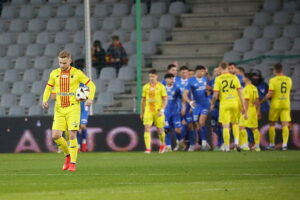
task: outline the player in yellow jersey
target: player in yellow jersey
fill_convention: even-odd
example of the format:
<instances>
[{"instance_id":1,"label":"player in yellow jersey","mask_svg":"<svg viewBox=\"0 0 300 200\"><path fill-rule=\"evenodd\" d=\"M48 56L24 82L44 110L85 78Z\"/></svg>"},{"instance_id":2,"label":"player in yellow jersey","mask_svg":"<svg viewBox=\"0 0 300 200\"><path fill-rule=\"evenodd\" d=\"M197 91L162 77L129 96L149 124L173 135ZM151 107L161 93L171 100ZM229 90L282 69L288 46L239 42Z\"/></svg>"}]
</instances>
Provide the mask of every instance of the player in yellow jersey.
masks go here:
<instances>
[{"instance_id":1,"label":"player in yellow jersey","mask_svg":"<svg viewBox=\"0 0 300 200\"><path fill-rule=\"evenodd\" d=\"M141 107L141 112L140 116L143 122L145 128L144 137L146 149L145 153L151 153L151 136L150 129L153 124L157 127L160 141L159 153L164 153L165 149L165 140L164 123L165 119L164 115L164 111L168 101L166 89L164 85L157 80L158 77L155 69L149 70L149 82L143 86L142 94Z\"/></svg>"},{"instance_id":2,"label":"player in yellow jersey","mask_svg":"<svg viewBox=\"0 0 300 200\"><path fill-rule=\"evenodd\" d=\"M243 149L249 150L248 137L247 131L246 128L250 128L252 131L254 136L255 146L255 151L260 151L260 134L258 128L258 120L261 116L260 109L260 105L258 91L256 87L251 83L251 74L245 74L244 78L245 86L243 90L243 94L245 106L245 111L247 114L248 119L245 119L244 114L240 116L239 124L240 128L240 148Z\"/></svg>"},{"instance_id":3,"label":"player in yellow jersey","mask_svg":"<svg viewBox=\"0 0 300 200\"><path fill-rule=\"evenodd\" d=\"M242 96L241 85L238 79L235 75L229 73L228 68L228 64L223 61L220 65L221 72L222 74L216 77L214 86L213 90L214 92L213 97L211 101L211 110L213 110L215 105L215 101L219 98L220 102L219 121L223 127L224 151L229 153L230 149L230 123L233 127L238 125L240 108L239 100L242 105L242 111L244 111L244 101ZM244 113L246 120L247 118L247 113Z\"/></svg>"},{"instance_id":4,"label":"player in yellow jersey","mask_svg":"<svg viewBox=\"0 0 300 200\"><path fill-rule=\"evenodd\" d=\"M289 134L288 124L291 120L290 111L290 92L292 88L292 82L291 78L283 74L283 66L279 63L274 66L273 73L274 71L275 76L269 80L269 90L267 94L261 101L261 104L270 98L272 98L271 103L269 115L270 126L269 129L269 140L270 144L268 149L275 149L275 122L280 120L282 125L282 138L283 136L282 150L287 150L287 146Z\"/></svg>"},{"instance_id":5,"label":"player in yellow jersey","mask_svg":"<svg viewBox=\"0 0 300 200\"><path fill-rule=\"evenodd\" d=\"M86 102L86 106L91 106L92 104L96 88L93 82L81 71L71 66L71 54L66 51L60 51L58 58L59 64L59 68L53 70L50 74L50 76L44 92L43 99L42 107L47 110L48 106L48 101L53 87L56 95L53 125L52 126L52 137L54 141L58 146L62 150L66 156L64 165L62 169L65 170L74 171L76 170L76 166L78 146L76 134L79 129L80 121L80 102L76 100L75 94L78 87L81 82L88 86L90 90L90 94L88 99ZM66 140L62 136L63 131L68 130L70 144L69 148Z\"/></svg>"}]
</instances>

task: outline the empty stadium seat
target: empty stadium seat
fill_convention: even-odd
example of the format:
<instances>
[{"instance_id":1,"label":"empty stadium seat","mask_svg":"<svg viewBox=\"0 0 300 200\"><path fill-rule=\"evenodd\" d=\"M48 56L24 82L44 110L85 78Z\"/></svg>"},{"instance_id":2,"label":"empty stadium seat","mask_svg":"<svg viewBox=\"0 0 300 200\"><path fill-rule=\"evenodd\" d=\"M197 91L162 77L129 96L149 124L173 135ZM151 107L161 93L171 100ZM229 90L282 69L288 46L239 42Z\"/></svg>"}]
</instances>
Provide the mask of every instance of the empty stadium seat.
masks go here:
<instances>
[{"instance_id":1,"label":"empty stadium seat","mask_svg":"<svg viewBox=\"0 0 300 200\"><path fill-rule=\"evenodd\" d=\"M180 1L176 1L178 2L174 1L176 2L171 3L169 9L169 13L173 15L178 15L182 14L186 12L186 8L184 3Z\"/></svg>"},{"instance_id":2,"label":"empty stadium seat","mask_svg":"<svg viewBox=\"0 0 300 200\"><path fill-rule=\"evenodd\" d=\"M80 56L81 52L81 48L79 44L75 43L68 43L70 44L66 44L64 49L69 52L70 52L73 58L75 58L79 56Z\"/></svg>"},{"instance_id":3,"label":"empty stadium seat","mask_svg":"<svg viewBox=\"0 0 300 200\"><path fill-rule=\"evenodd\" d=\"M76 31L82 28L81 25L81 24L78 18L68 18L66 21L65 30L70 31Z\"/></svg>"},{"instance_id":4,"label":"empty stadium seat","mask_svg":"<svg viewBox=\"0 0 300 200\"><path fill-rule=\"evenodd\" d=\"M24 49L21 45L15 44L11 45L8 48L7 52L7 56L15 58L19 57L24 55Z\"/></svg>"},{"instance_id":5,"label":"empty stadium seat","mask_svg":"<svg viewBox=\"0 0 300 200\"><path fill-rule=\"evenodd\" d=\"M61 25L62 21L60 19L56 18L50 18L47 24L47 30L50 31L54 31L56 32L61 30Z\"/></svg>"},{"instance_id":6,"label":"empty stadium seat","mask_svg":"<svg viewBox=\"0 0 300 200\"><path fill-rule=\"evenodd\" d=\"M103 30L109 31L113 31L119 28L120 24L119 20L115 17L106 17L103 22L102 29L103 27Z\"/></svg>"},{"instance_id":7,"label":"empty stadium seat","mask_svg":"<svg viewBox=\"0 0 300 200\"><path fill-rule=\"evenodd\" d=\"M78 31L74 34L73 41L73 42L77 43L82 44L84 43L84 39L85 35L84 31Z\"/></svg>"},{"instance_id":8,"label":"empty stadium seat","mask_svg":"<svg viewBox=\"0 0 300 200\"><path fill-rule=\"evenodd\" d=\"M109 36L107 32L99 30L100 31L96 31L93 35L93 39L94 41L97 40L101 41L103 43L109 41Z\"/></svg>"},{"instance_id":9,"label":"empty stadium seat","mask_svg":"<svg viewBox=\"0 0 300 200\"><path fill-rule=\"evenodd\" d=\"M51 36L50 36L48 32L42 32L38 33L36 40L36 43L39 44L47 44L52 42Z\"/></svg>"},{"instance_id":10,"label":"empty stadium seat","mask_svg":"<svg viewBox=\"0 0 300 200\"><path fill-rule=\"evenodd\" d=\"M29 93L25 93L21 95L19 104L20 106L29 107L33 105L36 105L37 101L36 100L36 96L33 94Z\"/></svg>"},{"instance_id":11,"label":"empty stadium seat","mask_svg":"<svg viewBox=\"0 0 300 200\"><path fill-rule=\"evenodd\" d=\"M142 17L142 21L141 25L142 29L151 29L157 27L158 23L158 21L157 17L150 15L146 15Z\"/></svg>"},{"instance_id":12,"label":"empty stadium seat","mask_svg":"<svg viewBox=\"0 0 300 200\"><path fill-rule=\"evenodd\" d=\"M16 105L16 95L14 94L3 94L1 98L1 103L0 105L3 107L10 107L14 105Z\"/></svg>"},{"instance_id":13,"label":"empty stadium seat","mask_svg":"<svg viewBox=\"0 0 300 200\"><path fill-rule=\"evenodd\" d=\"M5 70L13 67L11 67L12 63L11 65L11 59L7 57L0 57L0 70Z\"/></svg>"},{"instance_id":14,"label":"empty stadium seat","mask_svg":"<svg viewBox=\"0 0 300 200\"><path fill-rule=\"evenodd\" d=\"M289 50L291 47L291 43L290 39L286 37L281 37L283 38L277 38L274 42L273 46L273 50L280 51L284 51L282 52Z\"/></svg>"},{"instance_id":15,"label":"empty stadium seat","mask_svg":"<svg viewBox=\"0 0 300 200\"><path fill-rule=\"evenodd\" d=\"M42 76L42 80L44 81L48 81L49 77L50 74L53 69L54 68L49 68L45 70L44 69Z\"/></svg>"},{"instance_id":16,"label":"empty stadium seat","mask_svg":"<svg viewBox=\"0 0 300 200\"><path fill-rule=\"evenodd\" d=\"M161 16L159 22L159 27L167 30L171 30L174 26L175 28L176 23L176 19L173 15L169 14L164 14L166 15Z\"/></svg>"},{"instance_id":17,"label":"empty stadium seat","mask_svg":"<svg viewBox=\"0 0 300 200\"><path fill-rule=\"evenodd\" d=\"M29 109L28 114L30 116L39 116L43 115L44 112L41 106L39 105L31 105Z\"/></svg>"},{"instance_id":18,"label":"empty stadium seat","mask_svg":"<svg viewBox=\"0 0 300 200\"><path fill-rule=\"evenodd\" d=\"M15 18L18 12L18 10L15 6L11 5L7 6L4 6L1 13L1 17L5 19L11 19Z\"/></svg>"},{"instance_id":19,"label":"empty stadium seat","mask_svg":"<svg viewBox=\"0 0 300 200\"><path fill-rule=\"evenodd\" d=\"M97 114L95 115L99 114L103 114L103 106L98 104L93 104L93 110L94 114Z\"/></svg>"},{"instance_id":20,"label":"empty stadium seat","mask_svg":"<svg viewBox=\"0 0 300 200\"><path fill-rule=\"evenodd\" d=\"M264 29L263 37L265 38L274 39L275 39L281 36L282 34L282 32L279 26L273 25L269 25L271 26L266 26Z\"/></svg>"},{"instance_id":21,"label":"empty stadium seat","mask_svg":"<svg viewBox=\"0 0 300 200\"><path fill-rule=\"evenodd\" d=\"M96 85L97 91L96 89L97 93L102 93L106 91L106 81L101 79L96 79L95 81L94 79L94 84Z\"/></svg>"},{"instance_id":22,"label":"empty stadium seat","mask_svg":"<svg viewBox=\"0 0 300 200\"><path fill-rule=\"evenodd\" d=\"M1 117L6 116L6 113L5 108L1 107L0 108L0 115Z\"/></svg>"},{"instance_id":23,"label":"empty stadium seat","mask_svg":"<svg viewBox=\"0 0 300 200\"><path fill-rule=\"evenodd\" d=\"M24 93L28 92L28 85L26 83L22 81L17 81L19 82L14 82L12 87L12 91L11 89L12 94L21 95Z\"/></svg>"},{"instance_id":24,"label":"empty stadium seat","mask_svg":"<svg viewBox=\"0 0 300 200\"><path fill-rule=\"evenodd\" d=\"M26 56L33 57L37 57L41 55L42 55L43 51L43 47L42 49L43 46L40 44L31 44L27 46L26 52Z\"/></svg>"},{"instance_id":25,"label":"empty stadium seat","mask_svg":"<svg viewBox=\"0 0 300 200\"><path fill-rule=\"evenodd\" d=\"M240 38L242 39L239 39L234 42L234 46L233 50L235 51L242 52L246 52L246 51L250 50L251 46L250 40L249 40L245 38Z\"/></svg>"},{"instance_id":26,"label":"empty stadium seat","mask_svg":"<svg viewBox=\"0 0 300 200\"><path fill-rule=\"evenodd\" d=\"M147 5L145 3L141 3L141 15L143 16L147 14ZM135 4L133 4L131 10L131 15L135 15Z\"/></svg>"},{"instance_id":27,"label":"empty stadium seat","mask_svg":"<svg viewBox=\"0 0 300 200\"><path fill-rule=\"evenodd\" d=\"M124 93L125 91L125 85L124 80L116 79L114 80L110 80L108 86L107 91L113 93Z\"/></svg>"},{"instance_id":28,"label":"empty stadium seat","mask_svg":"<svg viewBox=\"0 0 300 200\"><path fill-rule=\"evenodd\" d=\"M262 54L256 51L247 51L249 52L245 52L244 55L243 59L245 60L250 59L256 58L257 57L262 56ZM256 65L259 61L254 61Z\"/></svg>"},{"instance_id":29,"label":"empty stadium seat","mask_svg":"<svg viewBox=\"0 0 300 200\"><path fill-rule=\"evenodd\" d=\"M29 58L26 56L22 56L24 57L19 57L16 59L15 68L16 69L24 69L22 70L29 68L31 64Z\"/></svg>"},{"instance_id":30,"label":"empty stadium seat","mask_svg":"<svg viewBox=\"0 0 300 200\"><path fill-rule=\"evenodd\" d=\"M290 26L286 26L284 29L284 31L283 36L293 39L293 38L300 37L300 25L288 25Z\"/></svg>"},{"instance_id":31,"label":"empty stadium seat","mask_svg":"<svg viewBox=\"0 0 300 200\"><path fill-rule=\"evenodd\" d=\"M24 30L24 26L25 24L23 20L19 19L15 19L10 22L9 31L14 32L22 32Z\"/></svg>"},{"instance_id":32,"label":"empty stadium seat","mask_svg":"<svg viewBox=\"0 0 300 200\"><path fill-rule=\"evenodd\" d=\"M55 39L55 43L60 44L65 44L69 43L72 36L71 37L70 33L66 32L59 32L57 33L56 34Z\"/></svg>"},{"instance_id":33,"label":"empty stadium seat","mask_svg":"<svg viewBox=\"0 0 300 200\"><path fill-rule=\"evenodd\" d=\"M108 92L103 92L105 93L100 93L97 97L97 104L101 105L102 106L111 106L115 103L114 102L113 94Z\"/></svg>"},{"instance_id":34,"label":"empty stadium seat","mask_svg":"<svg viewBox=\"0 0 300 200\"><path fill-rule=\"evenodd\" d=\"M28 31L36 32L40 32L44 30L46 25L45 24L44 20L37 18L35 19L31 19L29 22L28 27Z\"/></svg>"},{"instance_id":35,"label":"empty stadium seat","mask_svg":"<svg viewBox=\"0 0 300 200\"><path fill-rule=\"evenodd\" d=\"M5 45L0 45L0 57L5 57L6 55L6 49ZM1 68L1 67L0 66L0 68Z\"/></svg>"},{"instance_id":36,"label":"empty stadium seat","mask_svg":"<svg viewBox=\"0 0 300 200\"><path fill-rule=\"evenodd\" d=\"M11 3L14 4L19 4L20 5L28 3L27 0L11 0Z\"/></svg>"},{"instance_id":37,"label":"empty stadium seat","mask_svg":"<svg viewBox=\"0 0 300 200\"><path fill-rule=\"evenodd\" d=\"M94 9L93 16L99 17L103 18L107 16L111 13L111 11L108 5L104 3L100 3L102 4L97 4Z\"/></svg>"},{"instance_id":38,"label":"empty stadium seat","mask_svg":"<svg viewBox=\"0 0 300 200\"><path fill-rule=\"evenodd\" d=\"M4 20L0 20L0 32L6 32L7 30L7 26L5 21Z\"/></svg>"},{"instance_id":39,"label":"empty stadium seat","mask_svg":"<svg viewBox=\"0 0 300 200\"><path fill-rule=\"evenodd\" d=\"M296 50L300 50L300 37L296 38L295 38L293 45L293 48L291 49Z\"/></svg>"},{"instance_id":40,"label":"empty stadium seat","mask_svg":"<svg viewBox=\"0 0 300 200\"><path fill-rule=\"evenodd\" d=\"M235 51L228 51L230 52L226 52L224 55L224 61L228 62L232 62L241 60L242 56L243 55L239 52Z\"/></svg>"},{"instance_id":41,"label":"empty stadium seat","mask_svg":"<svg viewBox=\"0 0 300 200\"><path fill-rule=\"evenodd\" d=\"M123 17L127 15L129 13L129 9L128 4L124 3L117 3L115 4L114 4L112 12L112 15L118 17Z\"/></svg>"},{"instance_id":42,"label":"empty stadium seat","mask_svg":"<svg viewBox=\"0 0 300 200\"><path fill-rule=\"evenodd\" d=\"M143 41L142 50L143 55L147 55L146 56L152 55L156 53L156 47L155 42L151 41L145 41L144 43Z\"/></svg>"},{"instance_id":43,"label":"empty stadium seat","mask_svg":"<svg viewBox=\"0 0 300 200\"><path fill-rule=\"evenodd\" d=\"M46 18L50 18L53 17L54 13L54 10L52 6L48 4L45 4L41 6L38 11L38 17Z\"/></svg>"},{"instance_id":44,"label":"empty stadium seat","mask_svg":"<svg viewBox=\"0 0 300 200\"><path fill-rule=\"evenodd\" d=\"M40 81L34 81L31 88L30 92L33 94L39 95L43 93L46 85L47 83L48 82L42 80Z\"/></svg>"},{"instance_id":45,"label":"empty stadium seat","mask_svg":"<svg viewBox=\"0 0 300 200\"><path fill-rule=\"evenodd\" d=\"M129 38L126 31L121 29L113 31L112 35L118 35L121 42L129 41L128 40Z\"/></svg>"},{"instance_id":46,"label":"empty stadium seat","mask_svg":"<svg viewBox=\"0 0 300 200\"><path fill-rule=\"evenodd\" d=\"M165 14L167 10L167 6L165 2L155 2L151 4L150 13L150 14L155 15L161 16L161 15Z\"/></svg>"},{"instance_id":47,"label":"empty stadium seat","mask_svg":"<svg viewBox=\"0 0 300 200\"><path fill-rule=\"evenodd\" d=\"M275 12L273 18L273 24L278 25L285 25L289 23L290 21L291 16L290 15L287 11L278 11L280 12Z\"/></svg>"},{"instance_id":48,"label":"empty stadium seat","mask_svg":"<svg viewBox=\"0 0 300 200\"><path fill-rule=\"evenodd\" d=\"M123 46L125 49L127 54L130 55L135 54L136 48L135 43L133 42L126 42L122 44L124 45Z\"/></svg>"},{"instance_id":49,"label":"empty stadium seat","mask_svg":"<svg viewBox=\"0 0 300 200\"><path fill-rule=\"evenodd\" d=\"M20 15L19 17L23 19L30 19L35 17L35 12L34 8L30 5L23 5L20 10Z\"/></svg>"},{"instance_id":50,"label":"empty stadium seat","mask_svg":"<svg viewBox=\"0 0 300 200\"><path fill-rule=\"evenodd\" d=\"M263 25L261 26L269 25L271 23L272 19L271 15L269 13L265 12L258 12L257 14L256 12L253 23L255 25Z\"/></svg>"},{"instance_id":51,"label":"empty stadium seat","mask_svg":"<svg viewBox=\"0 0 300 200\"><path fill-rule=\"evenodd\" d=\"M123 17L121 24L121 29L125 30L130 31L135 29L135 17L133 16L125 16L127 17Z\"/></svg>"},{"instance_id":52,"label":"empty stadium seat","mask_svg":"<svg viewBox=\"0 0 300 200\"><path fill-rule=\"evenodd\" d=\"M283 8L284 10L293 11L298 10L300 8L300 4L299 0L286 0L284 1L283 2Z\"/></svg>"},{"instance_id":53,"label":"empty stadium seat","mask_svg":"<svg viewBox=\"0 0 300 200\"><path fill-rule=\"evenodd\" d=\"M18 36L17 43L19 44L28 45L32 43L33 41L33 35L31 33L27 32L21 32L23 33L19 33Z\"/></svg>"},{"instance_id":54,"label":"empty stadium seat","mask_svg":"<svg viewBox=\"0 0 300 200\"><path fill-rule=\"evenodd\" d=\"M53 57L57 57L58 54L60 50L60 46L57 44L53 43L51 44L47 44L46 48L45 49L44 55L46 56Z\"/></svg>"},{"instance_id":55,"label":"empty stadium seat","mask_svg":"<svg viewBox=\"0 0 300 200\"><path fill-rule=\"evenodd\" d=\"M1 82L0 87L0 93L3 94L7 93L9 89L10 85L8 82Z\"/></svg>"},{"instance_id":56,"label":"empty stadium seat","mask_svg":"<svg viewBox=\"0 0 300 200\"><path fill-rule=\"evenodd\" d=\"M11 106L9 109L8 115L11 116L24 116L25 114L25 108L21 106L18 106L14 105L16 106Z\"/></svg>"},{"instance_id":57,"label":"empty stadium seat","mask_svg":"<svg viewBox=\"0 0 300 200\"><path fill-rule=\"evenodd\" d=\"M300 11L298 11L294 13L293 20L292 20L294 24L300 24Z\"/></svg>"},{"instance_id":58,"label":"empty stadium seat","mask_svg":"<svg viewBox=\"0 0 300 200\"><path fill-rule=\"evenodd\" d=\"M68 17L72 17L74 14L74 10L70 5L66 4L59 6L57 12L56 16L59 17L65 18Z\"/></svg>"},{"instance_id":59,"label":"empty stadium seat","mask_svg":"<svg viewBox=\"0 0 300 200\"><path fill-rule=\"evenodd\" d=\"M134 67L133 69L133 67L129 67L128 66L120 68L118 76L118 79L127 81L131 81L135 79Z\"/></svg>"},{"instance_id":60,"label":"empty stadium seat","mask_svg":"<svg viewBox=\"0 0 300 200\"><path fill-rule=\"evenodd\" d=\"M261 52L266 52L271 49L271 43L270 39L264 38L261 38L257 39L254 41L253 50Z\"/></svg>"},{"instance_id":61,"label":"empty stadium seat","mask_svg":"<svg viewBox=\"0 0 300 200\"><path fill-rule=\"evenodd\" d=\"M33 68L32 69L26 70L24 74L23 79L25 81L31 82L35 81L39 79L39 71L37 69Z\"/></svg>"},{"instance_id":62,"label":"empty stadium seat","mask_svg":"<svg viewBox=\"0 0 300 200\"><path fill-rule=\"evenodd\" d=\"M30 0L30 3L33 4L39 4L41 5L48 2L45 0ZM52 0L49 1L51 2Z\"/></svg>"},{"instance_id":63,"label":"empty stadium seat","mask_svg":"<svg viewBox=\"0 0 300 200\"><path fill-rule=\"evenodd\" d=\"M112 67L106 67L102 69L100 73L100 79L109 81L109 80L117 78L116 77L116 69Z\"/></svg>"},{"instance_id":64,"label":"empty stadium seat","mask_svg":"<svg viewBox=\"0 0 300 200\"><path fill-rule=\"evenodd\" d=\"M264 2L263 9L267 11L275 11L280 9L282 5L281 6L281 1L279 0L265 0Z\"/></svg>"},{"instance_id":65,"label":"empty stadium seat","mask_svg":"<svg viewBox=\"0 0 300 200\"><path fill-rule=\"evenodd\" d=\"M166 33L165 30L161 29L152 29L150 33L149 40L157 43L164 41L165 41L166 37Z\"/></svg>"},{"instance_id":66,"label":"empty stadium seat","mask_svg":"<svg viewBox=\"0 0 300 200\"><path fill-rule=\"evenodd\" d=\"M75 15L77 17L84 17L84 8L83 4L79 4L76 6Z\"/></svg>"},{"instance_id":67,"label":"empty stadium seat","mask_svg":"<svg viewBox=\"0 0 300 200\"><path fill-rule=\"evenodd\" d=\"M13 43L14 43L14 41L13 36L9 33L4 33L0 34L0 44L3 45L9 45Z\"/></svg>"}]
</instances>

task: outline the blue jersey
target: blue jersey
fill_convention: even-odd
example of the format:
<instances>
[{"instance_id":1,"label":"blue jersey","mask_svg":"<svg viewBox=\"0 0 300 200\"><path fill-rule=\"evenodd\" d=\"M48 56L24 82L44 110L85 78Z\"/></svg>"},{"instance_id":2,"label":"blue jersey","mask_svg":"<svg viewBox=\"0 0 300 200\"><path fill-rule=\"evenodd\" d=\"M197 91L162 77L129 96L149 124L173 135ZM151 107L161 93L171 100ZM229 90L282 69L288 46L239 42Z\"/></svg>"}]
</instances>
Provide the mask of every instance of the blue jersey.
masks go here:
<instances>
[{"instance_id":1,"label":"blue jersey","mask_svg":"<svg viewBox=\"0 0 300 200\"><path fill-rule=\"evenodd\" d=\"M213 95L213 90L215 81L215 77L209 81L208 84L212 89L212 91L211 89L212 93L211 96L208 97L211 99ZM219 99L217 99L215 103L215 109L218 109L219 107Z\"/></svg>"},{"instance_id":2,"label":"blue jersey","mask_svg":"<svg viewBox=\"0 0 300 200\"><path fill-rule=\"evenodd\" d=\"M268 92L268 84L263 81L258 85L256 85L257 90L258 88L259 99L263 99ZM268 112L270 108L269 102L267 101L263 103L260 106L261 112Z\"/></svg>"},{"instance_id":3,"label":"blue jersey","mask_svg":"<svg viewBox=\"0 0 300 200\"><path fill-rule=\"evenodd\" d=\"M193 97L194 101L195 99L196 104L203 105L209 105L209 99L206 92L206 87L208 82L207 77L198 78L196 77L192 77L188 79L188 84L187 82L186 90L188 90L192 93Z\"/></svg>"},{"instance_id":4,"label":"blue jersey","mask_svg":"<svg viewBox=\"0 0 300 200\"><path fill-rule=\"evenodd\" d=\"M168 101L167 105L165 109L165 113L179 113L179 108L180 108L178 103L181 98L181 93L179 88L174 85L170 87L165 85L168 97Z\"/></svg>"},{"instance_id":5,"label":"blue jersey","mask_svg":"<svg viewBox=\"0 0 300 200\"><path fill-rule=\"evenodd\" d=\"M243 80L243 76L238 74L236 74L237 77L242 87L245 87L245 84Z\"/></svg>"},{"instance_id":6,"label":"blue jersey","mask_svg":"<svg viewBox=\"0 0 300 200\"><path fill-rule=\"evenodd\" d=\"M80 124L84 124L86 125L88 121L88 117L89 107L87 106L85 106L85 102L80 102L81 112L80 120ZM80 83L80 87L87 87L82 83Z\"/></svg>"},{"instance_id":7,"label":"blue jersey","mask_svg":"<svg viewBox=\"0 0 300 200\"><path fill-rule=\"evenodd\" d=\"M180 76L175 76L175 82L177 82L180 78ZM162 84L166 86L166 82L164 78L161 82Z\"/></svg>"}]
</instances>

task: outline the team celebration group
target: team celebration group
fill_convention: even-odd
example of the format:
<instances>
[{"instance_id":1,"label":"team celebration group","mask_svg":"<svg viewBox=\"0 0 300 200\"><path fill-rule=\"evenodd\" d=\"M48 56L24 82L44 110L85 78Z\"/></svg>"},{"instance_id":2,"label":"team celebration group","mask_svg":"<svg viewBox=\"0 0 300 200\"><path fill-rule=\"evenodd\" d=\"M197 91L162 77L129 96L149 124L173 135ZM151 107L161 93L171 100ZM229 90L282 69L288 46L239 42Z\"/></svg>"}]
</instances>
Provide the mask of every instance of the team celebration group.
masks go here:
<instances>
[{"instance_id":1,"label":"team celebration group","mask_svg":"<svg viewBox=\"0 0 300 200\"><path fill-rule=\"evenodd\" d=\"M273 70L274 76L269 80L269 84L265 83L259 72L254 70L249 73L244 73L243 68L239 68L233 63L222 62L214 69L212 78L209 76L207 68L203 66L199 65L193 70L183 66L179 68L179 77L177 74L177 67L176 63L168 65L168 70L162 81L158 81L158 75L155 69L150 70L148 74L149 82L143 86L140 116L144 125L144 129L145 153L151 153L151 126L156 126L160 142L159 149L160 153L182 150L193 151L200 147L202 151L212 149L228 152L232 150L257 151L261 151L260 144L260 139L261 135L258 128L258 121L261 117L262 112L269 112L269 145L266 149L271 150L275 150L275 122L281 122L282 132L282 150L287 150L287 146L289 134L289 129L288 125L291 120L290 111L290 93L292 86L292 79L283 74L283 66L279 63L274 65ZM208 132L207 123L208 115L210 115L212 132L217 136L217 144L212 146L207 142ZM176 145L172 149L172 135L176 140ZM231 145L231 135L233 135L233 145ZM268 99L272 100L269 105Z\"/></svg>"}]
</instances>

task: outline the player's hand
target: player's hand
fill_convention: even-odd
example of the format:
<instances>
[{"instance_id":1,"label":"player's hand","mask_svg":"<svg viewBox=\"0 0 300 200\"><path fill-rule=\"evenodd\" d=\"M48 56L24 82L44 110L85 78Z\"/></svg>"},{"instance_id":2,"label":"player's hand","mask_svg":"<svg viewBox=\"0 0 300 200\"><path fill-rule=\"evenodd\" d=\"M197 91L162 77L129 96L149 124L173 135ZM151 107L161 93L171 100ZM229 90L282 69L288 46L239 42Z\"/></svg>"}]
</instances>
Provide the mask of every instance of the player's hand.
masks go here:
<instances>
[{"instance_id":1,"label":"player's hand","mask_svg":"<svg viewBox=\"0 0 300 200\"><path fill-rule=\"evenodd\" d=\"M48 102L43 102L42 105L43 110L44 109L48 109L49 107L49 106Z\"/></svg>"},{"instance_id":2,"label":"player's hand","mask_svg":"<svg viewBox=\"0 0 300 200\"><path fill-rule=\"evenodd\" d=\"M216 105L212 104L210 106L210 111L213 111L215 106Z\"/></svg>"},{"instance_id":3,"label":"player's hand","mask_svg":"<svg viewBox=\"0 0 300 200\"><path fill-rule=\"evenodd\" d=\"M142 113L140 113L140 119L143 120L143 118L144 114Z\"/></svg>"},{"instance_id":4,"label":"player's hand","mask_svg":"<svg viewBox=\"0 0 300 200\"><path fill-rule=\"evenodd\" d=\"M248 118L248 116L246 112L244 114L244 119L247 120Z\"/></svg>"},{"instance_id":5,"label":"player's hand","mask_svg":"<svg viewBox=\"0 0 300 200\"><path fill-rule=\"evenodd\" d=\"M158 112L158 117L161 117L163 114L163 112L161 111Z\"/></svg>"},{"instance_id":6,"label":"player's hand","mask_svg":"<svg viewBox=\"0 0 300 200\"><path fill-rule=\"evenodd\" d=\"M190 101L189 104L193 110L196 106L196 105L194 101Z\"/></svg>"},{"instance_id":7,"label":"player's hand","mask_svg":"<svg viewBox=\"0 0 300 200\"><path fill-rule=\"evenodd\" d=\"M262 117L261 112L258 112L258 119L261 119Z\"/></svg>"},{"instance_id":8,"label":"player's hand","mask_svg":"<svg viewBox=\"0 0 300 200\"><path fill-rule=\"evenodd\" d=\"M91 99L87 99L89 100L86 100L85 105L86 106L91 106L93 102Z\"/></svg>"}]
</instances>

